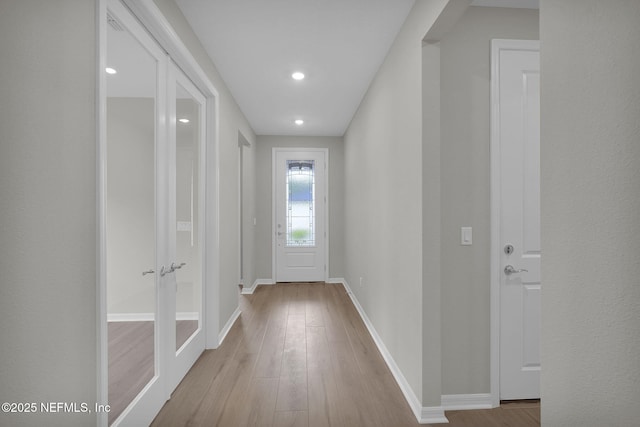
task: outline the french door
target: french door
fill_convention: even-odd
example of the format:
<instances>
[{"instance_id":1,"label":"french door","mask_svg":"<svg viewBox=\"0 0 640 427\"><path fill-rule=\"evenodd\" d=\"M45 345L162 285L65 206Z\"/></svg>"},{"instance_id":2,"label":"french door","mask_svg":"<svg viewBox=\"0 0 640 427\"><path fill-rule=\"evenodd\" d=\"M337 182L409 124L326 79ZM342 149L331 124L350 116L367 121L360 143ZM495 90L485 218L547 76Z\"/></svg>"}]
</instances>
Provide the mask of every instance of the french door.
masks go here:
<instances>
[{"instance_id":1,"label":"french door","mask_svg":"<svg viewBox=\"0 0 640 427\"><path fill-rule=\"evenodd\" d=\"M204 146L206 127L205 98L148 34L131 13L117 0L107 2L107 45L106 96L105 231L106 300L108 347L108 424L122 426L148 425L203 350L205 345L203 282L204 222Z\"/></svg>"},{"instance_id":2,"label":"french door","mask_svg":"<svg viewBox=\"0 0 640 427\"><path fill-rule=\"evenodd\" d=\"M204 300L203 291L204 265L203 261L204 239L204 197L205 165L204 158L206 124L205 115L206 99L175 64L171 61L169 71L169 128L169 222L169 250L168 259L173 260L169 267L175 271L169 277L167 297L169 309L169 364L172 368L168 380L168 390L172 392L205 348L205 338L203 327Z\"/></svg>"}]
</instances>

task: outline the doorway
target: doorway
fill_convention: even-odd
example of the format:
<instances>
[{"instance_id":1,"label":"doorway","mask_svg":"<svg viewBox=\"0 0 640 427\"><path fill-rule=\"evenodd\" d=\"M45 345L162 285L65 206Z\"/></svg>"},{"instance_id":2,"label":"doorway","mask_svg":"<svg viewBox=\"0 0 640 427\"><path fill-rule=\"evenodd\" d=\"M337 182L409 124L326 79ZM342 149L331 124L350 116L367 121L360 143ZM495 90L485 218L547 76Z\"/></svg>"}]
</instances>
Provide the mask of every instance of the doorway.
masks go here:
<instances>
[{"instance_id":1,"label":"doorway","mask_svg":"<svg viewBox=\"0 0 640 427\"><path fill-rule=\"evenodd\" d=\"M492 220L491 291L491 393L494 406L501 400L536 399L540 398L540 325L541 313L540 300L541 288L540 269L541 259L540 236L540 79L539 42L523 40L492 40L491 198Z\"/></svg>"},{"instance_id":2,"label":"doorway","mask_svg":"<svg viewBox=\"0 0 640 427\"><path fill-rule=\"evenodd\" d=\"M273 194L272 198L273 210L273 264L274 278L276 282L305 282L326 281L327 275L328 246L327 241L328 230L327 215L328 149L273 148L272 154L273 168Z\"/></svg>"}]
</instances>

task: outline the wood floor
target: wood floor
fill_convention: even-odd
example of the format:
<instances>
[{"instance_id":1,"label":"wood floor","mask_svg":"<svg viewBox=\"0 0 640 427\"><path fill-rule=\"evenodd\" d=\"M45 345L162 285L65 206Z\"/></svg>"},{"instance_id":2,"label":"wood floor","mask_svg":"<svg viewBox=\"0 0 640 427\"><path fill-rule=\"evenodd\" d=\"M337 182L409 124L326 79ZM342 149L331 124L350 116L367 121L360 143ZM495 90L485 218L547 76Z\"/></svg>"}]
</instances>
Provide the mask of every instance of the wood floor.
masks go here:
<instances>
[{"instance_id":1,"label":"wood floor","mask_svg":"<svg viewBox=\"0 0 640 427\"><path fill-rule=\"evenodd\" d=\"M230 426L291 426L398 427L419 425L342 285L317 283L313 284L283 284L259 287L253 295L241 296L242 313L219 348L204 352L164 406L154 421L152 426ZM503 407L485 411L456 411L447 413L452 427L539 426L539 408L529 407L508 409Z\"/></svg>"},{"instance_id":2,"label":"wood floor","mask_svg":"<svg viewBox=\"0 0 640 427\"><path fill-rule=\"evenodd\" d=\"M154 373L154 321L127 321L125 322L108 322L108 399L111 410L108 416L109 425L115 420L153 377ZM185 342L198 327L198 320L177 320L176 325L176 344L178 348Z\"/></svg>"}]
</instances>

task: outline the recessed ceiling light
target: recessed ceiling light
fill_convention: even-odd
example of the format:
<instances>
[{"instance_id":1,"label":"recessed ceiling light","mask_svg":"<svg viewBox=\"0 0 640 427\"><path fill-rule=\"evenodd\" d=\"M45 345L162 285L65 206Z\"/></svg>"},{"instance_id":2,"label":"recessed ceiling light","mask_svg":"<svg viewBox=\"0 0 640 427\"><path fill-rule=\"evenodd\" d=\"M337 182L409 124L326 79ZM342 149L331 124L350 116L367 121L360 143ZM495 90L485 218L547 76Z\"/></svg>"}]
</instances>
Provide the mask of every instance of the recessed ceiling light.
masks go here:
<instances>
[{"instance_id":1,"label":"recessed ceiling light","mask_svg":"<svg viewBox=\"0 0 640 427\"><path fill-rule=\"evenodd\" d=\"M185 123L185 124L190 122L190 120L186 118L181 118L180 117L179 122L184 123Z\"/></svg>"},{"instance_id":2,"label":"recessed ceiling light","mask_svg":"<svg viewBox=\"0 0 640 427\"><path fill-rule=\"evenodd\" d=\"M107 74L115 74L118 72L113 68L109 67L108 66L105 70Z\"/></svg>"},{"instance_id":3,"label":"recessed ceiling light","mask_svg":"<svg viewBox=\"0 0 640 427\"><path fill-rule=\"evenodd\" d=\"M304 120L300 119L296 119L294 122L295 124L300 126L300 125L304 124Z\"/></svg>"},{"instance_id":4,"label":"recessed ceiling light","mask_svg":"<svg viewBox=\"0 0 640 427\"><path fill-rule=\"evenodd\" d=\"M294 79L297 80L301 80L305 78L305 77L304 73L300 72L295 72L290 76Z\"/></svg>"}]
</instances>

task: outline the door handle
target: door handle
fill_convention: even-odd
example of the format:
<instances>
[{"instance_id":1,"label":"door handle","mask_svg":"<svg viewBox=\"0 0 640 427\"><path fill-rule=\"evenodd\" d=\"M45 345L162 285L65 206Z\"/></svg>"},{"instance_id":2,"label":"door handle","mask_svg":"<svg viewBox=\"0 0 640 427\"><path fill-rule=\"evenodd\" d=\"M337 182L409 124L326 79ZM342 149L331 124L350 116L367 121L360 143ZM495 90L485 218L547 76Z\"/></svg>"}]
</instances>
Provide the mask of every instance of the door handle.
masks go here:
<instances>
[{"instance_id":1,"label":"door handle","mask_svg":"<svg viewBox=\"0 0 640 427\"><path fill-rule=\"evenodd\" d=\"M178 269L182 269L181 268L187 264L183 262L179 264L172 263L169 272L172 272Z\"/></svg>"},{"instance_id":2,"label":"door handle","mask_svg":"<svg viewBox=\"0 0 640 427\"><path fill-rule=\"evenodd\" d=\"M145 275L154 273L156 272L152 269L148 269L150 270L144 271L142 272L142 276L146 276Z\"/></svg>"},{"instance_id":3,"label":"door handle","mask_svg":"<svg viewBox=\"0 0 640 427\"><path fill-rule=\"evenodd\" d=\"M506 275L510 275L515 273L528 272L528 270L524 269L515 269L512 265L508 265L504 268L504 272Z\"/></svg>"},{"instance_id":4,"label":"door handle","mask_svg":"<svg viewBox=\"0 0 640 427\"><path fill-rule=\"evenodd\" d=\"M173 271L165 269L165 268L164 264L161 268L160 273L161 277L163 277L167 274Z\"/></svg>"}]
</instances>

